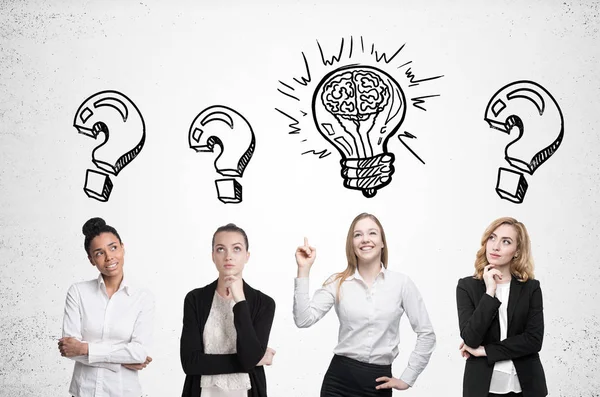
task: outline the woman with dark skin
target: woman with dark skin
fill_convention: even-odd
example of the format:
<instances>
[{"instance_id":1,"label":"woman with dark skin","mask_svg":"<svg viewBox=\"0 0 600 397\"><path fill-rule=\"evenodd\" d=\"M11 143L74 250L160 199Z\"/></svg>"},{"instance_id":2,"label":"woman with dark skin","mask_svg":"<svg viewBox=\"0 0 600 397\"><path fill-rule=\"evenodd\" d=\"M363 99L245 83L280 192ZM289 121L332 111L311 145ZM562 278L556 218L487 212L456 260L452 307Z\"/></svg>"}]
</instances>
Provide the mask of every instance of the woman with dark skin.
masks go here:
<instances>
[{"instance_id":1,"label":"woman with dark skin","mask_svg":"<svg viewBox=\"0 0 600 397\"><path fill-rule=\"evenodd\" d=\"M250 255L248 251L248 241L245 231L233 224L228 224L217 229L213 236L212 249L212 258L219 274L218 279L208 285L189 292L185 298L183 324L180 348L181 361L186 377L182 397L267 397L267 389L264 365L270 365L275 351L267 347L268 340L274 316L275 306L273 299L248 285L242 278L242 273Z\"/></svg>"},{"instance_id":2,"label":"woman with dark skin","mask_svg":"<svg viewBox=\"0 0 600 397\"><path fill-rule=\"evenodd\" d=\"M463 397L512 396L541 397L548 395L544 372L538 353L541 349L544 329L542 295L539 281L534 278L529 236L524 224L512 218L498 218L489 225L483 235L480 248L476 256L474 275L459 280L457 288L457 304L461 339L460 350L466 361L463 383Z\"/></svg>"},{"instance_id":3,"label":"woman with dark skin","mask_svg":"<svg viewBox=\"0 0 600 397\"><path fill-rule=\"evenodd\" d=\"M66 300L63 327L63 337L57 342L61 356L76 360L69 392L76 397L94 395L102 390L106 396L140 397L142 392L138 377L138 371L144 369L152 360L148 355L148 349L152 340L154 305L153 295L147 290L136 286L124 273L125 249L118 232L99 218L92 218L83 225L83 232L85 236L84 245L89 261L100 273L96 279L74 284L69 288Z\"/></svg>"}]
</instances>

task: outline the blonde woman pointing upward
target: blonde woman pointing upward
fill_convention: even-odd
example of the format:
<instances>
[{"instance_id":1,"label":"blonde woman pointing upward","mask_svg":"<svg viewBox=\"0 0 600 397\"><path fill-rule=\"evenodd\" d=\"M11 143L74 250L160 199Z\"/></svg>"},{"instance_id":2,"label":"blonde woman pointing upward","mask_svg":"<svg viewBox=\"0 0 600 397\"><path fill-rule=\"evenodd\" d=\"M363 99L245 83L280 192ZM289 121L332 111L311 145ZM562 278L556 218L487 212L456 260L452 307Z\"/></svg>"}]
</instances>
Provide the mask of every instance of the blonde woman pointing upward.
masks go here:
<instances>
[{"instance_id":1,"label":"blonde woman pointing upward","mask_svg":"<svg viewBox=\"0 0 600 397\"><path fill-rule=\"evenodd\" d=\"M334 356L322 383L320 397L349 397L392 396L392 389L405 390L412 386L427 364L435 346L435 335L420 293L410 278L399 272L388 270L388 254L384 228L374 215L364 213L357 216L350 225L346 241L346 252L347 266L345 270L330 277L315 293L311 300L309 296L309 274L317 253L315 247L310 246L306 237L303 245L297 248L295 256L298 268L295 284L293 313L296 325L301 328L309 327L317 322L334 306L340 322L337 345L334 349ZM400 319L405 312L417 337L417 343L402 374L397 378L392 376L392 363L397 356L400 339L399 329Z\"/></svg>"}]
</instances>

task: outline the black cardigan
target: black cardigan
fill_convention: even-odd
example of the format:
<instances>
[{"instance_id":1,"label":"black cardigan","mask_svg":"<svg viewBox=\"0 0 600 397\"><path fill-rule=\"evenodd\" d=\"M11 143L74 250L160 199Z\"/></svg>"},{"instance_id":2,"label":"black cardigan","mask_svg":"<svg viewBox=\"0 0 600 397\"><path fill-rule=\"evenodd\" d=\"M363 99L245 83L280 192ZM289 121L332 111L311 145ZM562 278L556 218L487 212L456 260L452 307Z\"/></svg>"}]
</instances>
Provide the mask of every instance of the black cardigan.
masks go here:
<instances>
[{"instance_id":1,"label":"black cardigan","mask_svg":"<svg viewBox=\"0 0 600 397\"><path fill-rule=\"evenodd\" d=\"M248 397L267 397L266 379L263 366L256 366L265 353L274 316L275 304L273 299L259 291L252 288L244 280L243 289L246 300L237 303L233 306L234 322L237 334L236 353L232 354L204 354L203 337L204 326L208 318L217 285L217 280L205 287L192 290L187 295L184 302L184 309L183 326L180 344L180 356L183 369L186 375L182 397L198 397L201 393L200 380L202 375L226 374L231 373L249 373L251 388L248 392Z\"/></svg>"},{"instance_id":2,"label":"black cardigan","mask_svg":"<svg viewBox=\"0 0 600 397\"><path fill-rule=\"evenodd\" d=\"M518 281L514 276L511 281L507 313L508 320L507 339L500 341L500 328L498 312L501 303L496 297L492 297L485 293L486 289L484 281L469 277L458 280L457 291L457 305L461 337L466 345L475 348L484 345L487 357L471 357L466 360L463 382L463 397L487 397L495 362L509 359L513 361L524 397L542 397L547 395L547 387L543 368L538 354L542 346L544 329L542 296L539 280Z\"/></svg>"}]
</instances>

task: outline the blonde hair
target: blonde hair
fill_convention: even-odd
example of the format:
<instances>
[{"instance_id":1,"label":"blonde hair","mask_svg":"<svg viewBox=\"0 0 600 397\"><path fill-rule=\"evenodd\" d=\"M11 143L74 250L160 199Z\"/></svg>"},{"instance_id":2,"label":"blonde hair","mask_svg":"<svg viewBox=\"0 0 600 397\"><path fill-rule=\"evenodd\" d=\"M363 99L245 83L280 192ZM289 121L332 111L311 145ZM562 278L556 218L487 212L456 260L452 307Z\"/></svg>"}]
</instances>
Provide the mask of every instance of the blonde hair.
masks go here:
<instances>
[{"instance_id":1,"label":"blonde hair","mask_svg":"<svg viewBox=\"0 0 600 397\"><path fill-rule=\"evenodd\" d=\"M354 237L354 230L358 222L363 219L368 218L374 221L380 229L383 246L381 253L381 261L384 267L387 268L388 254L387 243L383 227L379 220L374 215L367 213L362 213L354 218L348 230L346 241L346 247L347 267L344 271L335 274L323 284L324 286L334 282L338 281L336 297L339 303L341 285L346 279L354 274L357 270L358 264L357 257L354 251L353 239Z\"/></svg>"},{"instance_id":2,"label":"blonde hair","mask_svg":"<svg viewBox=\"0 0 600 397\"><path fill-rule=\"evenodd\" d=\"M534 262L531 254L530 237L524 224L511 217L504 217L495 220L488 226L483 235L481 241L481 246L476 255L475 265L475 272L474 277L481 280L483 276L484 267L488 265L486 254L486 245L489 238L494 231L501 225L509 225L513 227L517 234L517 253L509 263L511 274L520 281L526 281L529 279L534 279Z\"/></svg>"}]
</instances>

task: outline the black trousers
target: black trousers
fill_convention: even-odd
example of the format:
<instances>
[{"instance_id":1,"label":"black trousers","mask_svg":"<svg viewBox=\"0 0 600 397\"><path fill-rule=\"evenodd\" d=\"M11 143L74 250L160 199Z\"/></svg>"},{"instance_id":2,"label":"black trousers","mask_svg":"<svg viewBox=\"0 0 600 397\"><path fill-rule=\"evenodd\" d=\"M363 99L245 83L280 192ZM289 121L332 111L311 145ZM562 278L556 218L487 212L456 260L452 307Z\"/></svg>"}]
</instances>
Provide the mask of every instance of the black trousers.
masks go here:
<instances>
[{"instance_id":1,"label":"black trousers","mask_svg":"<svg viewBox=\"0 0 600 397\"><path fill-rule=\"evenodd\" d=\"M383 389L379 390L375 389L376 386L385 382L376 382L375 379L384 376L392 377L391 365L379 365L360 362L350 358L338 355L334 355L323 381L320 396L323 397L392 397L392 389Z\"/></svg>"}]
</instances>

